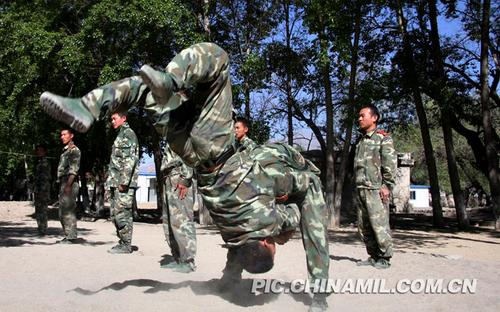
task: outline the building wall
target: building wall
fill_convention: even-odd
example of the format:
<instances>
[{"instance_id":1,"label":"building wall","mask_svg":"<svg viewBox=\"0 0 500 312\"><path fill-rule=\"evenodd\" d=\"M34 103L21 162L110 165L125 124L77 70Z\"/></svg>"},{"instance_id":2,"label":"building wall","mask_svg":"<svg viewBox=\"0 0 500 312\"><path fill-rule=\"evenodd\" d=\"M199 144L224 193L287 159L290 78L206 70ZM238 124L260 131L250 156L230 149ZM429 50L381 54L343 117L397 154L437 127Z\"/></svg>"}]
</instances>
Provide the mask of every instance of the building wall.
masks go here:
<instances>
[{"instance_id":1,"label":"building wall","mask_svg":"<svg viewBox=\"0 0 500 312\"><path fill-rule=\"evenodd\" d=\"M156 202L156 187L155 189L156 177L153 175L139 175L138 180L138 188L136 192L136 199L138 203Z\"/></svg>"},{"instance_id":2,"label":"building wall","mask_svg":"<svg viewBox=\"0 0 500 312\"><path fill-rule=\"evenodd\" d=\"M410 198L409 202L412 207L415 208L428 208L429 206L429 188L427 187L416 187L412 186L411 188L410 186Z\"/></svg>"}]
</instances>

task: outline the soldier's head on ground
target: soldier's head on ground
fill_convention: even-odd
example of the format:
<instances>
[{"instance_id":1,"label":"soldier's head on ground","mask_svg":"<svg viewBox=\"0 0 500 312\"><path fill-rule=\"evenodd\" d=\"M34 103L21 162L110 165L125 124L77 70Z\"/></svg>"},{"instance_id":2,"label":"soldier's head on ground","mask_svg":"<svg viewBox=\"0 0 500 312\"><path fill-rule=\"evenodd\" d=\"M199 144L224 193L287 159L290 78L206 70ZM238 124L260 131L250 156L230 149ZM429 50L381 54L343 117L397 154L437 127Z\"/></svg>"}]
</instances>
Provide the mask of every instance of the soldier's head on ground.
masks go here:
<instances>
[{"instance_id":1,"label":"soldier's head on ground","mask_svg":"<svg viewBox=\"0 0 500 312\"><path fill-rule=\"evenodd\" d=\"M61 142L65 145L72 141L74 136L74 133L72 129L70 128L63 128L60 133L60 136Z\"/></svg>"},{"instance_id":2,"label":"soldier's head on ground","mask_svg":"<svg viewBox=\"0 0 500 312\"><path fill-rule=\"evenodd\" d=\"M47 146L44 144L37 144L35 147L35 153L37 157L42 157L46 156L47 152Z\"/></svg>"},{"instance_id":3,"label":"soldier's head on ground","mask_svg":"<svg viewBox=\"0 0 500 312\"><path fill-rule=\"evenodd\" d=\"M246 118L242 117L237 117L235 121L234 128L236 139L239 141L244 137L246 136L249 130L249 122Z\"/></svg>"},{"instance_id":4,"label":"soldier's head on ground","mask_svg":"<svg viewBox=\"0 0 500 312\"><path fill-rule=\"evenodd\" d=\"M358 116L359 129L363 132L368 132L376 128L378 122L380 118L380 114L376 106L372 104L366 104L361 107Z\"/></svg>"},{"instance_id":5,"label":"soldier's head on ground","mask_svg":"<svg viewBox=\"0 0 500 312\"><path fill-rule=\"evenodd\" d=\"M264 239L262 240L254 241L250 241L238 248L238 259L243 268L248 272L254 274L267 272L273 267L274 263L274 256L276 248L275 247L274 242Z\"/></svg>"},{"instance_id":6,"label":"soldier's head on ground","mask_svg":"<svg viewBox=\"0 0 500 312\"><path fill-rule=\"evenodd\" d=\"M127 112L116 112L112 114L111 118L111 122L114 129L116 129L120 127L126 122L127 118Z\"/></svg>"}]
</instances>

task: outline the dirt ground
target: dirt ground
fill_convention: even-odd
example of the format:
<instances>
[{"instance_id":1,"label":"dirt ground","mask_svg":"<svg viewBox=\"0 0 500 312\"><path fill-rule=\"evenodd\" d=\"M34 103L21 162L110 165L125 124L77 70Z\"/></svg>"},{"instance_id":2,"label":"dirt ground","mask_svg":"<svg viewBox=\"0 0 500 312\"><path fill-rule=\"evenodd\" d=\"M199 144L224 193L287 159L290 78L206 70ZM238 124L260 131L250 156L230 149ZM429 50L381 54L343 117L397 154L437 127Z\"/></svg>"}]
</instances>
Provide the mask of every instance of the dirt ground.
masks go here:
<instances>
[{"instance_id":1,"label":"dirt ground","mask_svg":"<svg viewBox=\"0 0 500 312\"><path fill-rule=\"evenodd\" d=\"M252 279L265 279L289 282L307 277L304 253L299 235L278 249L274 268L268 273L256 275L244 273L244 282L225 292L219 291L217 287L225 261L225 253L220 236L214 229L198 227L197 231L198 251L196 260L197 270L189 275L160 268L160 262L165 260L169 253L160 224L134 223L133 243L139 249L130 255L112 255L106 251L116 243L113 224L103 218L93 222L78 221L79 243L72 245L55 244L62 236L61 224L55 219L49 220L49 233L42 238L37 235L35 220L31 216L35 208L28 202L0 202L0 311L232 311L306 311L311 300L308 294L251 294ZM417 228L394 229L393 234L396 248L392 267L387 270L378 270L372 267L357 267L355 262L367 257L354 227L348 226L329 233L331 258L330 278L345 281L351 279L384 279L389 288L395 285L401 280L436 279L477 279L476 291L472 294L415 294L410 292L402 294L362 294L334 293L328 297L329 311L500 311L500 286L500 234L480 227L471 232L436 231Z\"/></svg>"}]
</instances>

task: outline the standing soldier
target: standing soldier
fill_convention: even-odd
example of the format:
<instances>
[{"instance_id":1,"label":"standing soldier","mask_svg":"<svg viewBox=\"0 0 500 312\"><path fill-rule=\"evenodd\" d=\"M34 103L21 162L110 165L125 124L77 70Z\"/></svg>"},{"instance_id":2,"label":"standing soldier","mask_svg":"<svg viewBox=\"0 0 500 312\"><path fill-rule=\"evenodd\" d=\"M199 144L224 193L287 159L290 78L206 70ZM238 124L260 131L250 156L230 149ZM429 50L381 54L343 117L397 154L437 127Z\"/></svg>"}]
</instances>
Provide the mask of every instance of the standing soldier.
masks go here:
<instances>
[{"instance_id":1,"label":"standing soldier","mask_svg":"<svg viewBox=\"0 0 500 312\"><path fill-rule=\"evenodd\" d=\"M47 150L46 146L42 144L36 145L35 151L37 158L37 163L35 168L34 185L34 201L36 218L38 226L38 233L45 236L47 228L47 208L50 197L51 183L51 169L49 160L46 158Z\"/></svg>"},{"instance_id":2,"label":"standing soldier","mask_svg":"<svg viewBox=\"0 0 500 312\"><path fill-rule=\"evenodd\" d=\"M194 221L192 185L193 169L185 165L182 161L179 156L174 153L167 144L165 147L165 151L161 170L165 179L164 188L165 192L163 204L163 226L166 239L170 247L172 255L175 261L162 266L162 268L171 268L178 272L189 273L196 269L194 260L196 253L196 230Z\"/></svg>"},{"instance_id":3,"label":"standing soldier","mask_svg":"<svg viewBox=\"0 0 500 312\"><path fill-rule=\"evenodd\" d=\"M74 133L71 129L67 128L61 131L60 137L63 144L65 145L64 150L60 157L57 175L60 186L59 197L59 217L66 237L58 242L63 244L74 243L77 237L76 199L79 193L78 174L80 163L81 153L77 146L73 142Z\"/></svg>"},{"instance_id":4,"label":"standing soldier","mask_svg":"<svg viewBox=\"0 0 500 312\"><path fill-rule=\"evenodd\" d=\"M127 116L126 112L116 112L111 117L111 122L114 129L119 129L119 132L113 144L109 167L107 186L110 192L111 198L111 219L115 226L119 242L116 246L107 251L114 254L124 254L133 252L131 246L133 227L133 217L132 208L135 191L137 187L138 172L137 167L139 159L139 146L137 137L135 133L126 122Z\"/></svg>"},{"instance_id":5,"label":"standing soldier","mask_svg":"<svg viewBox=\"0 0 500 312\"><path fill-rule=\"evenodd\" d=\"M397 163L397 156L394 149L392 139L385 131L376 129L380 116L378 109L373 105L364 105L359 112L359 129L362 135L357 145L354 167L358 204L358 227L359 233L366 246L369 257L367 260L358 262L358 265L371 265L380 269L390 268L390 259L393 254L393 245L390 230L388 205L392 189L395 183L395 178Z\"/></svg>"},{"instance_id":6,"label":"standing soldier","mask_svg":"<svg viewBox=\"0 0 500 312\"><path fill-rule=\"evenodd\" d=\"M237 117L234 126L236 142L236 148L239 150L244 150L242 149L250 150L254 149L257 145L252 139L250 139L247 135L249 131L249 123L247 119L243 117Z\"/></svg>"}]
</instances>

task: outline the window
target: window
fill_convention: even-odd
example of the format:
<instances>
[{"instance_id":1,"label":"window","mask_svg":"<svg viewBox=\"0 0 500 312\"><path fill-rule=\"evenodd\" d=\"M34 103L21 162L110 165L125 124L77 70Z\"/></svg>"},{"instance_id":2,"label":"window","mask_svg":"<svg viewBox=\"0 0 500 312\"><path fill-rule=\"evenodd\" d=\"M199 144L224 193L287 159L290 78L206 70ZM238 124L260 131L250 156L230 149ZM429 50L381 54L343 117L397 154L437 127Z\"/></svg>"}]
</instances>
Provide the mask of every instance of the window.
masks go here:
<instances>
[{"instance_id":1,"label":"window","mask_svg":"<svg viewBox=\"0 0 500 312\"><path fill-rule=\"evenodd\" d=\"M416 191L410 191L410 200L415 200L416 198Z\"/></svg>"}]
</instances>

